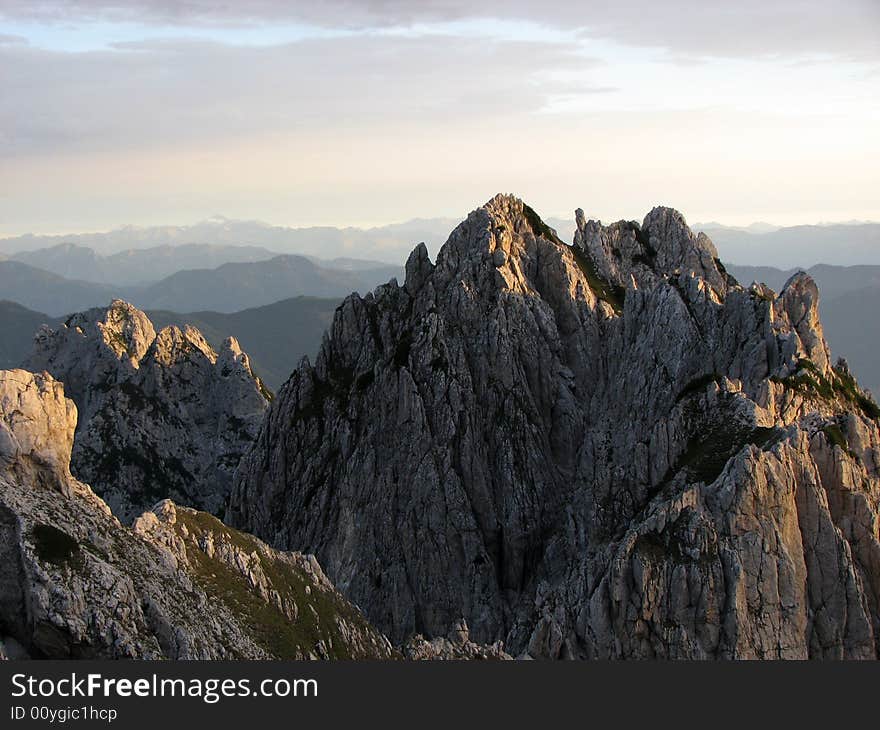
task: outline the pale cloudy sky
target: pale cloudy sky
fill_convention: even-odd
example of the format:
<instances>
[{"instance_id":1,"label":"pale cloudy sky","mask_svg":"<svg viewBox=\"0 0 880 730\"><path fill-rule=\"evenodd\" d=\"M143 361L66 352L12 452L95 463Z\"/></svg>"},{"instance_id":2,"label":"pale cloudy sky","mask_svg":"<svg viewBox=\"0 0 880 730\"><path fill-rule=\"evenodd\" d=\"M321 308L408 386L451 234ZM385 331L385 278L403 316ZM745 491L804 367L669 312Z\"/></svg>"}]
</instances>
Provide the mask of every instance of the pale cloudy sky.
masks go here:
<instances>
[{"instance_id":1,"label":"pale cloudy sky","mask_svg":"<svg viewBox=\"0 0 880 730\"><path fill-rule=\"evenodd\" d=\"M880 0L582 0L502 1L426 0L222 1L0 0L0 235L104 229L122 224L190 223L216 213L289 225L369 225L427 216L462 216L498 191L515 192L544 214L570 217L575 206L604 219L639 218L656 203L676 206L692 221L803 223L880 217Z\"/></svg>"}]
</instances>

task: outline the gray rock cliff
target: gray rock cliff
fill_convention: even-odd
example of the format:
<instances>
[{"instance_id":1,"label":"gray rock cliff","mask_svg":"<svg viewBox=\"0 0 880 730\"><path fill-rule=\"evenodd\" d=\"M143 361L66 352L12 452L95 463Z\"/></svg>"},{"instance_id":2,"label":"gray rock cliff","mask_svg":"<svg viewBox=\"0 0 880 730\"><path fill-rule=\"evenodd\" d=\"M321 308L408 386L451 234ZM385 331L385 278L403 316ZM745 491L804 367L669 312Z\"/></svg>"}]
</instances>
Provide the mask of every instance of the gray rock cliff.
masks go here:
<instances>
[{"instance_id":1,"label":"gray rock cliff","mask_svg":"<svg viewBox=\"0 0 880 730\"><path fill-rule=\"evenodd\" d=\"M46 371L64 383L66 394L75 401L79 416L71 464L76 477L90 484L122 521L128 522L159 500L167 498L214 513L221 513L230 489L233 470L255 436L270 394L252 371L248 358L233 338L227 339L217 354L195 328L170 326L156 333L146 314L118 299L106 309L97 309L73 315L55 331L45 326L36 334L33 352L24 367L35 372Z\"/></svg>"},{"instance_id":2,"label":"gray rock cliff","mask_svg":"<svg viewBox=\"0 0 880 730\"><path fill-rule=\"evenodd\" d=\"M255 538L228 528L211 515L162 501L136 520L133 529L122 525L88 486L72 478L68 466L76 423L76 407L64 397L63 385L49 376L17 370L0 372L0 656L12 658L127 658L152 659L313 658L389 658L392 653L388 640L368 624L361 614L334 589L313 556L276 551Z\"/></svg>"},{"instance_id":3,"label":"gray rock cliff","mask_svg":"<svg viewBox=\"0 0 880 730\"><path fill-rule=\"evenodd\" d=\"M564 658L876 658L880 645L880 411L842 365L834 366L818 320L816 286L806 274L793 277L779 295L764 286L742 287L725 271L709 238L693 234L677 211L655 207L642 222L604 226L578 213L574 246L565 246L527 205L502 194L475 211L455 229L432 264L423 245L412 251L402 287L394 283L344 301L313 365L305 359L273 401L255 442L237 470L227 520L280 548L313 551L339 589L397 644L416 633L441 643L465 621L471 641L488 646L499 640L512 655Z\"/></svg>"}]
</instances>

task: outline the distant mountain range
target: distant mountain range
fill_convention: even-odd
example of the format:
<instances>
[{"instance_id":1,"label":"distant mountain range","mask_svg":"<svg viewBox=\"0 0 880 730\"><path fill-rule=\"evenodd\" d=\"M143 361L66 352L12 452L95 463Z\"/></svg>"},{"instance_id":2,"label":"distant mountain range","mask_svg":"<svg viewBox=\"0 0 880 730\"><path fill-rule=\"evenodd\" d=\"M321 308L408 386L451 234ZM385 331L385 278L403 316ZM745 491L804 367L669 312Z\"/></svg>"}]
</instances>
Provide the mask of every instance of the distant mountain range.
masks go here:
<instances>
[{"instance_id":1,"label":"distant mountain range","mask_svg":"<svg viewBox=\"0 0 880 730\"><path fill-rule=\"evenodd\" d=\"M268 260L279 254L261 247L205 244L185 244L178 246L166 245L148 248L134 248L109 255L103 255L90 248L71 243L62 243L48 248L19 252L7 258L71 279L95 282L112 286L143 285L155 282L182 270L213 268L228 263L253 262Z\"/></svg>"},{"instance_id":2,"label":"distant mountain range","mask_svg":"<svg viewBox=\"0 0 880 730\"><path fill-rule=\"evenodd\" d=\"M255 263L279 257L279 252L260 247L217 244L183 244L178 246L166 245L148 248L134 248L105 256L90 248L71 243L63 243L47 248L21 252L8 256L0 256L0 260L17 261L69 279L94 282L112 286L145 286L184 270L216 268L228 263ZM388 264L381 261L343 257L326 260L318 257L306 256L309 261L323 268L346 271L364 271L387 268Z\"/></svg>"},{"instance_id":3,"label":"distant mountain range","mask_svg":"<svg viewBox=\"0 0 880 730\"><path fill-rule=\"evenodd\" d=\"M0 254L10 255L68 244L91 249L105 256L137 249L164 247L178 247L190 244L262 248L278 253L292 253L321 258L375 259L386 262L403 261L417 243L424 242L434 251L445 240L455 221L446 218L422 219L367 229L323 227L294 228L269 225L261 222L233 220L217 217L189 226L125 227L106 232L41 236L29 234L0 240Z\"/></svg>"},{"instance_id":4,"label":"distant mountain range","mask_svg":"<svg viewBox=\"0 0 880 730\"><path fill-rule=\"evenodd\" d=\"M880 223L856 223L852 224L837 224L805 225L781 228L764 233L757 233L730 227L703 228L721 253L724 261L744 265L759 262L765 266L787 269L794 267L810 267L820 264L832 264L836 266L880 265Z\"/></svg>"},{"instance_id":5,"label":"distant mountain range","mask_svg":"<svg viewBox=\"0 0 880 730\"><path fill-rule=\"evenodd\" d=\"M256 221L231 220L220 216L189 226L124 227L107 232L42 236L30 234L0 240L0 254L72 278L120 284L157 280L183 268L209 268L230 262L256 261L277 254L297 254L315 258L317 264L326 265L329 259L370 259L387 263L403 262L417 243L425 242L430 253L438 250L457 221L449 218L426 218L372 228L292 227L274 226ZM739 227L713 222L694 224L694 230L707 232L723 255L723 260L743 265L756 263L786 269L794 266L880 264L880 223L853 221L783 227L764 222ZM563 241L571 243L575 228L574 217L545 219ZM97 260L96 273L89 273L89 255L82 248L92 248L92 256L108 258L113 261ZM106 278L96 278L105 267L110 267ZM41 249L55 250L27 256ZM151 249L140 258L137 251Z\"/></svg>"},{"instance_id":6,"label":"distant mountain range","mask_svg":"<svg viewBox=\"0 0 880 730\"><path fill-rule=\"evenodd\" d=\"M0 300L0 370L19 368L26 357L30 354L35 332L44 323L54 328L62 319L31 310L17 303L4 300Z\"/></svg>"},{"instance_id":7,"label":"distant mountain range","mask_svg":"<svg viewBox=\"0 0 880 730\"><path fill-rule=\"evenodd\" d=\"M0 261L0 298L18 303L30 309L58 316L108 303L115 297L121 294L121 288L112 287L91 282L70 279L17 261Z\"/></svg>"},{"instance_id":8,"label":"distant mountain range","mask_svg":"<svg viewBox=\"0 0 880 730\"><path fill-rule=\"evenodd\" d=\"M402 267L381 265L377 268L360 268L350 261L341 263L349 268L326 268L303 256L280 255L264 261L228 263L213 269L196 269L179 271L155 283L144 286L106 284L63 277L18 261L0 261L0 296L34 310L57 316L108 304L113 298L122 298L144 309L161 309L182 312L209 310L228 313L273 303L294 296L311 296L340 299L354 291L365 293L403 273Z\"/></svg>"},{"instance_id":9,"label":"distant mountain range","mask_svg":"<svg viewBox=\"0 0 880 730\"><path fill-rule=\"evenodd\" d=\"M402 277L402 267L386 266L377 269L349 270L324 268L301 256L282 255L266 261L250 263L229 263L214 269L203 269L180 271L139 292L133 291L124 298L146 309L165 309L178 312L201 310L212 310L229 313L276 302L294 295L341 298L355 291L366 293L395 277Z\"/></svg>"}]
</instances>

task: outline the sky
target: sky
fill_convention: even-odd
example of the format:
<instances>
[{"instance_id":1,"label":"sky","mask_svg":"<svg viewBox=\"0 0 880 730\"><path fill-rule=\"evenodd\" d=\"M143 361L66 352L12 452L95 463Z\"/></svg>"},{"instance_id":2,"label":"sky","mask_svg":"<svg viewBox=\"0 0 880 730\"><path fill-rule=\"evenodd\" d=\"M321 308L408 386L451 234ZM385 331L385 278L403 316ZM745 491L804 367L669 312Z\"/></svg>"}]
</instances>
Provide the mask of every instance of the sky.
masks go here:
<instances>
[{"instance_id":1,"label":"sky","mask_svg":"<svg viewBox=\"0 0 880 730\"><path fill-rule=\"evenodd\" d=\"M764 220L780 225L880 218L880 0L612 0L481 0L326 0L322 2L181 0L0 0L0 235L94 231L125 225L188 224L217 214L284 225L372 226L419 217L462 217L499 191L518 194L543 215L570 218L577 207L602 220L639 219L654 205L673 205L691 220L741 225Z\"/></svg>"}]
</instances>

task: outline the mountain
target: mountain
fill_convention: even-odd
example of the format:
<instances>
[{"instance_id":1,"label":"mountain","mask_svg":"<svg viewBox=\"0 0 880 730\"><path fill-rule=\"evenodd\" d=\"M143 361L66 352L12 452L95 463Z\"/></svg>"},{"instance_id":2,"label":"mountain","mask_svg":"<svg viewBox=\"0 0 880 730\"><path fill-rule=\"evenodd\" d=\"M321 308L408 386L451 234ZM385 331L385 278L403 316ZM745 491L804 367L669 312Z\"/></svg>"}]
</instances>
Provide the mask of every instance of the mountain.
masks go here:
<instances>
[{"instance_id":1,"label":"mountain","mask_svg":"<svg viewBox=\"0 0 880 730\"><path fill-rule=\"evenodd\" d=\"M79 417L71 464L77 478L89 483L125 523L166 496L184 504L215 513L223 509L240 456L255 436L270 394L253 374L247 356L232 337L216 352L195 328L169 326L157 332L145 314L119 299L106 309L94 309L73 315L55 329L44 327L36 335L32 353L23 366L36 373L45 371L64 384L67 395L75 402Z\"/></svg>"},{"instance_id":2,"label":"mountain","mask_svg":"<svg viewBox=\"0 0 880 730\"><path fill-rule=\"evenodd\" d=\"M747 226L726 226L715 221L703 223L695 223L692 228L709 233L716 231L734 232L738 232L754 234L762 234L775 232L782 227L762 221L752 223Z\"/></svg>"},{"instance_id":3,"label":"mountain","mask_svg":"<svg viewBox=\"0 0 880 730\"><path fill-rule=\"evenodd\" d=\"M150 309L147 314L156 327L161 328L170 325L184 326L189 325L198 329L216 350L227 336L234 336L251 358L252 367L270 389L277 390L287 378L303 356L314 356L341 300L306 297L295 297L264 306L231 313L204 311L186 314Z\"/></svg>"},{"instance_id":4,"label":"mountain","mask_svg":"<svg viewBox=\"0 0 880 730\"><path fill-rule=\"evenodd\" d=\"M850 266L863 264L880 265L880 223L859 223L855 224L837 224L805 225L786 227L764 233L726 227L711 227L707 230L713 241L723 250L725 263L730 262L742 265L758 262L762 265L786 269L794 267L809 267L819 264L831 264L839 266Z\"/></svg>"},{"instance_id":5,"label":"mountain","mask_svg":"<svg viewBox=\"0 0 880 730\"><path fill-rule=\"evenodd\" d=\"M57 324L59 320L31 310L16 303L0 300L0 369L18 368L29 353L32 346L34 335L43 323L52 326Z\"/></svg>"},{"instance_id":6,"label":"mountain","mask_svg":"<svg viewBox=\"0 0 880 730\"><path fill-rule=\"evenodd\" d=\"M387 268L391 265L385 262L373 260L352 258L348 257L339 257L331 259L325 259L309 256L308 259L317 265L323 268L356 272Z\"/></svg>"},{"instance_id":7,"label":"mountain","mask_svg":"<svg viewBox=\"0 0 880 730\"><path fill-rule=\"evenodd\" d=\"M336 591L312 556L277 551L250 536L228 528L211 515L163 501L137 519L132 529L122 525L89 487L73 478L68 468L76 422L76 407L64 397L64 386L49 376L15 370L0 372L0 624L0 658L101 659L231 659L390 658L391 645Z\"/></svg>"},{"instance_id":8,"label":"mountain","mask_svg":"<svg viewBox=\"0 0 880 730\"><path fill-rule=\"evenodd\" d=\"M868 287L880 287L880 265L835 266L819 264L805 270L816 282L820 288L824 300L831 300L841 295ZM784 270L767 266L744 266L727 264L727 269L743 283L755 281L765 283L778 291L790 277L803 269L795 268Z\"/></svg>"},{"instance_id":9,"label":"mountain","mask_svg":"<svg viewBox=\"0 0 880 730\"><path fill-rule=\"evenodd\" d=\"M155 283L144 286L107 286L93 282L68 279L17 261L0 261L0 288L4 297L34 311L47 313L53 317L60 317L69 313L106 305L115 298L130 300L142 308L183 312L210 310L227 313L263 306L296 296L304 296L340 299L353 291L368 292L376 286L402 274L401 267L386 265L368 269L363 261L342 263L350 268L325 268L304 257L284 255L264 261L228 263L213 269L198 269L179 271Z\"/></svg>"},{"instance_id":10,"label":"mountain","mask_svg":"<svg viewBox=\"0 0 880 730\"><path fill-rule=\"evenodd\" d=\"M12 259L70 279L89 281L116 287L153 283L182 270L200 268L212 268L228 263L254 262L271 259L279 254L263 247L198 244L169 245L140 249L129 249L110 255L102 255L89 248L68 243L47 248L16 253Z\"/></svg>"},{"instance_id":11,"label":"mountain","mask_svg":"<svg viewBox=\"0 0 880 730\"><path fill-rule=\"evenodd\" d=\"M324 334L341 299L323 299L308 297L295 297L264 306L232 313L205 311L190 313L150 310L146 313L157 331L173 324L183 330L188 325L198 330L214 350L222 349L224 341L232 335L250 356L251 368L271 390L277 390L287 378L303 356L315 356ZM0 301L0 367L7 368L19 367L30 354L35 334L43 324L56 329L66 318L51 317L10 302Z\"/></svg>"},{"instance_id":12,"label":"mountain","mask_svg":"<svg viewBox=\"0 0 880 730\"><path fill-rule=\"evenodd\" d=\"M41 236L29 234L23 236L0 239L0 253L11 254L55 247L64 244L90 248L101 254L111 254L129 250L166 246L176 247L187 244L206 244L214 246L254 246L285 254L299 254L323 258L352 257L390 262L402 261L415 243L422 241L433 247L440 244L454 221L442 218L417 220L366 229L358 228L311 227L297 228L274 226L255 221L230 220L219 216L190 226L124 227L108 232Z\"/></svg>"},{"instance_id":13,"label":"mountain","mask_svg":"<svg viewBox=\"0 0 880 730\"><path fill-rule=\"evenodd\" d=\"M147 314L158 328L173 324L182 327L187 324L199 330L214 349L219 349L227 336L234 336L249 354L253 368L271 390L278 390L303 355L316 355L322 337L341 299L321 299L309 297L295 297L268 305L231 313L205 311L180 313L163 310L148 310ZM880 333L880 322L862 316L871 298L867 290L860 296L841 296L880 284L880 266L835 267L815 266L807 271L817 283L821 292L820 309L825 326L825 333L834 351L847 358L852 369L871 390L880 394ZM0 367L19 366L30 350L34 332L43 323L55 326L61 319L38 313L10 302L0 302ZM776 268L727 265L728 271L744 284L754 281L765 283L778 292L797 269L784 271Z\"/></svg>"},{"instance_id":14,"label":"mountain","mask_svg":"<svg viewBox=\"0 0 880 730\"><path fill-rule=\"evenodd\" d=\"M841 294L832 300L821 303L821 310L829 341L836 351L844 353L853 371L862 375L865 383L872 391L875 397L880 396L880 321L876 315L880 310L880 285Z\"/></svg>"},{"instance_id":15,"label":"mountain","mask_svg":"<svg viewBox=\"0 0 880 730\"><path fill-rule=\"evenodd\" d=\"M874 308L880 300L880 266L855 266L843 267L818 265L808 269L807 273L815 280L821 293L820 308L827 338L834 351L846 357L851 368L874 393L880 394L880 322L877 317L864 315L871 312L880 311ZM742 282L760 281L767 284L777 291L781 289L785 281L798 271L793 269L785 271L769 267L749 267L729 265L728 270Z\"/></svg>"},{"instance_id":16,"label":"mountain","mask_svg":"<svg viewBox=\"0 0 880 730\"><path fill-rule=\"evenodd\" d=\"M509 654L546 658L876 658L880 649L880 475L880 411L841 362L834 366L817 310L818 288L807 274L793 276L778 295L760 285L744 289L726 272L710 239L693 233L677 211L656 207L639 223L600 224L577 213L574 246L565 245L529 206L510 196L497 196L456 227L432 264L423 245L407 261L405 282L344 300L314 362L302 362L271 404L258 436L238 468L226 519L281 548L313 551L335 585L396 643L414 632L437 638L465 621L476 643L502 641Z\"/></svg>"},{"instance_id":17,"label":"mountain","mask_svg":"<svg viewBox=\"0 0 880 730\"><path fill-rule=\"evenodd\" d=\"M248 263L230 263L217 268L181 271L132 295L133 301L143 308L187 312L199 310L211 310L228 313L269 304L295 295L319 297L343 297L354 291L368 292L376 286L402 274L402 270L394 265L376 269L346 271L321 268L303 256L279 256L267 261Z\"/></svg>"},{"instance_id":18,"label":"mountain","mask_svg":"<svg viewBox=\"0 0 880 730\"><path fill-rule=\"evenodd\" d=\"M0 261L0 291L4 300L15 302L29 309L58 316L107 303L120 294L119 289L85 281L71 280L17 261Z\"/></svg>"}]
</instances>

